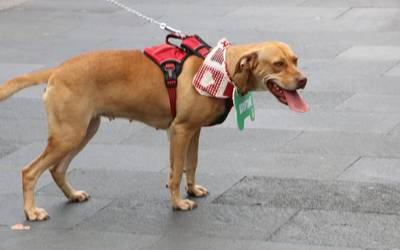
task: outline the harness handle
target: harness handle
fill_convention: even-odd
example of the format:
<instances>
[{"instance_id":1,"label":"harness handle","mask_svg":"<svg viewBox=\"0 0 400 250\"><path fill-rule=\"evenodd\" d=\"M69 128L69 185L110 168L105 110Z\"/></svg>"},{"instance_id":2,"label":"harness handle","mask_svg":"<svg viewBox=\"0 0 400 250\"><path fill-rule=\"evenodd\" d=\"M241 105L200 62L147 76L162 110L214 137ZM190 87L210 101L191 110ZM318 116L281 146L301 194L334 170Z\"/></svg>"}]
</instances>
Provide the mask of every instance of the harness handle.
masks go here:
<instances>
[{"instance_id":1,"label":"harness handle","mask_svg":"<svg viewBox=\"0 0 400 250\"><path fill-rule=\"evenodd\" d=\"M183 37L178 34L174 33L171 33L166 36L166 43L176 47L180 48L180 43L178 44L174 43L170 41L171 39L174 40L179 40L181 43L184 38L185 37Z\"/></svg>"}]
</instances>

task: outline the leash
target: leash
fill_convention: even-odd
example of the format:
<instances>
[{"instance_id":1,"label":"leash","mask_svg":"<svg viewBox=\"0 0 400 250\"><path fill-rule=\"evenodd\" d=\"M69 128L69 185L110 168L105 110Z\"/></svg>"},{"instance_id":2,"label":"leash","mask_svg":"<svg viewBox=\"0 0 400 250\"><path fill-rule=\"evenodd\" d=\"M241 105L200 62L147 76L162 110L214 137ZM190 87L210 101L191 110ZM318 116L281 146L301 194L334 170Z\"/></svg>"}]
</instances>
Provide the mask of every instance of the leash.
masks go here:
<instances>
[{"instance_id":1,"label":"leash","mask_svg":"<svg viewBox=\"0 0 400 250\"><path fill-rule=\"evenodd\" d=\"M156 24L160 27L159 28L179 37L180 38L185 38L186 36L183 32L177 29L171 27L166 24L167 23L161 22L142 13L123 4L115 0L105 0L108 2L125 10L130 13L135 15L145 20L150 23Z\"/></svg>"}]
</instances>

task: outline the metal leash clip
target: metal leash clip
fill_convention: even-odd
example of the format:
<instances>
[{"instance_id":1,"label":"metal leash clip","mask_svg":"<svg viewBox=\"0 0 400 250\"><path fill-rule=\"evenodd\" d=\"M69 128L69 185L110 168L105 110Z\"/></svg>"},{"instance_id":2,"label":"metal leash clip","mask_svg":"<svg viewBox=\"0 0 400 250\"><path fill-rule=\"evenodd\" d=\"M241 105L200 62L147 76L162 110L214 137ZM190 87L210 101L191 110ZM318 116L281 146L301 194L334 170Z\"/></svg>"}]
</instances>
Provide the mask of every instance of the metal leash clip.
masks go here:
<instances>
[{"instance_id":1,"label":"metal leash clip","mask_svg":"<svg viewBox=\"0 0 400 250\"><path fill-rule=\"evenodd\" d=\"M159 27L162 29L167 31L171 33L180 37L181 38L185 38L186 36L186 35L182 33L183 32L177 29L175 29L169 26L165 23L160 23Z\"/></svg>"}]
</instances>

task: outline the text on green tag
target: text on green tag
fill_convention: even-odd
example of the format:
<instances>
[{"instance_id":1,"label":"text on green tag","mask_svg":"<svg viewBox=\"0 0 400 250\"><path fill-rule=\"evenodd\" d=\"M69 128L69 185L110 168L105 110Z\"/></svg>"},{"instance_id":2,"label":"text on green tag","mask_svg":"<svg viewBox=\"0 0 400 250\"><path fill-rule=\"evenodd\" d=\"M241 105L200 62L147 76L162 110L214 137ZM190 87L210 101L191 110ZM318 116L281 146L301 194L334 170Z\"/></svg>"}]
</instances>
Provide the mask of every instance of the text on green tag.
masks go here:
<instances>
[{"instance_id":1,"label":"text on green tag","mask_svg":"<svg viewBox=\"0 0 400 250\"><path fill-rule=\"evenodd\" d=\"M246 118L246 117L250 116L251 120L254 121L255 119L255 110L254 101L253 97L252 92L249 91L246 95L243 96L239 93L237 88L235 88L234 93L234 105L235 107L237 124L239 129L242 130L244 129L244 122Z\"/></svg>"}]
</instances>

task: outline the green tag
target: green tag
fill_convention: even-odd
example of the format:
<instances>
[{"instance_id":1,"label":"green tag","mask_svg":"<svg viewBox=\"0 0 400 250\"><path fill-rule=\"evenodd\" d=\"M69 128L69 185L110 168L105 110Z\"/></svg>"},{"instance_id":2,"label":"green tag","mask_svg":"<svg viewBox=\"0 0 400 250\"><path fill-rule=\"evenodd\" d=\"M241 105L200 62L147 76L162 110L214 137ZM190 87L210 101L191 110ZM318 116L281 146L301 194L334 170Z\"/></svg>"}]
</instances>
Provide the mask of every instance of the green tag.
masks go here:
<instances>
[{"instance_id":1,"label":"green tag","mask_svg":"<svg viewBox=\"0 0 400 250\"><path fill-rule=\"evenodd\" d=\"M243 96L239 94L237 88L235 88L233 98L235 107L237 124L239 129L242 130L244 129L244 122L246 118L246 117L250 116L251 120L254 121L255 119L255 110L254 101L253 97L252 92L249 91L246 95Z\"/></svg>"}]
</instances>

